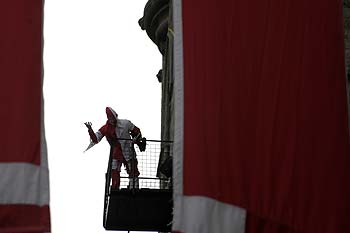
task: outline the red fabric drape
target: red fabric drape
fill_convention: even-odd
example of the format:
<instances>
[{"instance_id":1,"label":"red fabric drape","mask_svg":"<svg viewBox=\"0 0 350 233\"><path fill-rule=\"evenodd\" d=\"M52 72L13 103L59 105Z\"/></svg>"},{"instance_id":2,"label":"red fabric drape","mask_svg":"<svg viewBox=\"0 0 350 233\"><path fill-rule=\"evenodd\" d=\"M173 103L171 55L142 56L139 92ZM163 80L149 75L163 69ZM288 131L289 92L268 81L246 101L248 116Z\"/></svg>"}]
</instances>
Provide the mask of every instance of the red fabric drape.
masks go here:
<instances>
[{"instance_id":1,"label":"red fabric drape","mask_svg":"<svg viewBox=\"0 0 350 233\"><path fill-rule=\"evenodd\" d=\"M204 196L245 208L248 212L247 232L321 232L325 233L350 232L350 185L350 152L345 81L342 0L277 0L261 1L225 0L218 2L204 0L182 1L184 81L184 137L183 194L189 196Z\"/></svg>"},{"instance_id":2,"label":"red fabric drape","mask_svg":"<svg viewBox=\"0 0 350 233\"><path fill-rule=\"evenodd\" d=\"M43 121L42 116L42 88L43 4L43 0L11 0L9 1L1 1L0 6L0 72L1 84L0 97L1 101L0 114L0 227L0 233L50 232L50 216L48 202L48 175L45 138L42 134Z\"/></svg>"},{"instance_id":3,"label":"red fabric drape","mask_svg":"<svg viewBox=\"0 0 350 233\"><path fill-rule=\"evenodd\" d=\"M33 233L43 233L49 232L48 227L50 224L50 211L48 206L41 207L33 205L0 205L0 218L2 221L0 225L0 233L26 233L28 232Z\"/></svg>"},{"instance_id":4,"label":"red fabric drape","mask_svg":"<svg viewBox=\"0 0 350 233\"><path fill-rule=\"evenodd\" d=\"M0 6L0 64L1 90L0 92L1 104L0 112L1 116L1 127L2 131L0 140L2 144L0 148L0 162L29 162L40 165L40 135L41 113L42 81L42 26L43 4L41 0L30 1L20 0L13 1L1 1Z\"/></svg>"}]
</instances>

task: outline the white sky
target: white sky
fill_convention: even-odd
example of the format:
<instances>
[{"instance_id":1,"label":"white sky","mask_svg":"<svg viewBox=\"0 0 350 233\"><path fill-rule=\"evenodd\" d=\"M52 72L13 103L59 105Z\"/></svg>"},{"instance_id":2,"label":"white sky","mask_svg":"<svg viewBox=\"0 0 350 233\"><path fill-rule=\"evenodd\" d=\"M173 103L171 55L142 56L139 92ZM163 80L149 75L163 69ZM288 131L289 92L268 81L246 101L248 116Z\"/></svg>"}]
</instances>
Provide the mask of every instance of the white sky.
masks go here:
<instances>
[{"instance_id":1,"label":"white sky","mask_svg":"<svg viewBox=\"0 0 350 233\"><path fill-rule=\"evenodd\" d=\"M50 176L52 233L69 233L76 232L93 233L105 231L102 224L105 180L109 149L108 143L104 140L86 153L82 153L89 143L89 136L83 122L91 121L95 131L106 122L105 109L106 105L114 108L121 118L129 119L142 130L143 135L150 139L160 139L160 132L161 86L156 79L156 75L162 64L162 58L156 46L139 27L138 21L143 15L143 11L147 0L120 1L112 0L46 0L44 12L44 85L46 137L48 146L48 153Z\"/></svg>"}]
</instances>

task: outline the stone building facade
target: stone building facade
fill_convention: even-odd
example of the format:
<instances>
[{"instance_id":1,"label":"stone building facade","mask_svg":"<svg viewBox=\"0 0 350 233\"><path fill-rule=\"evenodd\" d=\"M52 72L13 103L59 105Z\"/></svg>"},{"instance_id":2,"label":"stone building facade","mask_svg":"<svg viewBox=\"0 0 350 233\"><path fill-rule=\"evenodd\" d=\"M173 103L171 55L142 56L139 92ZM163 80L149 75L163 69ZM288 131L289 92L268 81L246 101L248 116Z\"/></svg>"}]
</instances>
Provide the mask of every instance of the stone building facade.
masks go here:
<instances>
[{"instance_id":1,"label":"stone building facade","mask_svg":"<svg viewBox=\"0 0 350 233\"><path fill-rule=\"evenodd\" d=\"M156 44L162 56L162 67L156 76L159 82L161 82L162 87L161 114L161 140L166 142L162 143L157 176L162 178L163 174L158 171L162 164L172 156L172 143L167 143L173 141L174 137L174 105L173 86L174 82L173 71L173 45L174 37L171 10L171 0L149 0L146 4L143 17L139 20L139 24L142 30L145 30L150 39ZM167 167L171 170L171 165Z\"/></svg>"}]
</instances>

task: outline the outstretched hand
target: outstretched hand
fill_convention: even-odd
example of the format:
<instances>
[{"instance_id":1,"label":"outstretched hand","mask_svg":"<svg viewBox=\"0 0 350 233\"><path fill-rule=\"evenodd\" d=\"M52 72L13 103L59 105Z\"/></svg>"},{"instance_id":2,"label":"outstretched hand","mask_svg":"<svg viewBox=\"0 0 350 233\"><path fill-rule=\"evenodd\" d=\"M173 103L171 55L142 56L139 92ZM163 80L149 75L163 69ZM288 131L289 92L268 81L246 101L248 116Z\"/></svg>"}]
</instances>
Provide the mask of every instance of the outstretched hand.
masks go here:
<instances>
[{"instance_id":1,"label":"outstretched hand","mask_svg":"<svg viewBox=\"0 0 350 233\"><path fill-rule=\"evenodd\" d=\"M90 122L86 122L84 123L87 128L90 129L91 129L92 123Z\"/></svg>"}]
</instances>

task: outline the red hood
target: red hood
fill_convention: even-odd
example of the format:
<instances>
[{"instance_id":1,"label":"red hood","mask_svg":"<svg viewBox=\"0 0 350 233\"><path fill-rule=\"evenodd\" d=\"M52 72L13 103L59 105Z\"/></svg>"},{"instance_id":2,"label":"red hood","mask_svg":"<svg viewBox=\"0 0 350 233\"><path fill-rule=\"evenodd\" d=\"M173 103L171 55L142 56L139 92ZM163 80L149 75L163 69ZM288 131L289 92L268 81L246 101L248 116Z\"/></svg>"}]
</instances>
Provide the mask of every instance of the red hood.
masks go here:
<instances>
[{"instance_id":1,"label":"red hood","mask_svg":"<svg viewBox=\"0 0 350 233\"><path fill-rule=\"evenodd\" d=\"M106 107L106 113L108 120L114 120L116 121L118 117L118 114L110 107Z\"/></svg>"}]
</instances>

